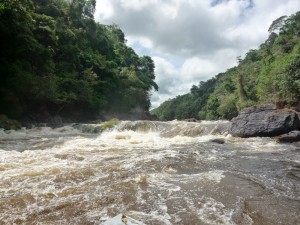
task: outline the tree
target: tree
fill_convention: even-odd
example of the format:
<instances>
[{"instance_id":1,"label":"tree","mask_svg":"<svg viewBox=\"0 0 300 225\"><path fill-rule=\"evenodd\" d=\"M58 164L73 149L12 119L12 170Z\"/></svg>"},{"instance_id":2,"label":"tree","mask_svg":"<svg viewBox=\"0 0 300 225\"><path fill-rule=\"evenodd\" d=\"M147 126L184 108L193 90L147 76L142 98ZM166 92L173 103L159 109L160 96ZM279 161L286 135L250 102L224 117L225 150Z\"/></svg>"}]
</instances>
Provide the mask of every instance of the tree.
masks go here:
<instances>
[{"instance_id":1,"label":"tree","mask_svg":"<svg viewBox=\"0 0 300 225\"><path fill-rule=\"evenodd\" d=\"M268 31L270 34L275 31L280 29L283 25L285 20L286 20L287 16L282 16L273 21L268 30Z\"/></svg>"},{"instance_id":2,"label":"tree","mask_svg":"<svg viewBox=\"0 0 300 225\"><path fill-rule=\"evenodd\" d=\"M96 0L3 0L0 4L0 34L3 41L0 44L1 49L0 56L0 70L1 74L0 81L0 100L5 107L0 112L16 118L21 118L33 114L37 115L43 113L55 115L59 114L79 114L83 112L79 108L84 108L84 114L91 117L100 111L109 110L128 112L133 108L138 107L148 110L150 106L150 92L153 87L156 91L158 87L155 82L154 63L150 57L146 56L141 57L136 54L133 49L126 45L125 36L122 30L116 25L109 26L96 23L94 17Z\"/></svg>"},{"instance_id":3,"label":"tree","mask_svg":"<svg viewBox=\"0 0 300 225\"><path fill-rule=\"evenodd\" d=\"M295 56L287 67L286 71L287 75L287 78L285 82L285 91L290 97L290 101L293 103L299 103L300 101L300 50L299 53Z\"/></svg>"}]
</instances>

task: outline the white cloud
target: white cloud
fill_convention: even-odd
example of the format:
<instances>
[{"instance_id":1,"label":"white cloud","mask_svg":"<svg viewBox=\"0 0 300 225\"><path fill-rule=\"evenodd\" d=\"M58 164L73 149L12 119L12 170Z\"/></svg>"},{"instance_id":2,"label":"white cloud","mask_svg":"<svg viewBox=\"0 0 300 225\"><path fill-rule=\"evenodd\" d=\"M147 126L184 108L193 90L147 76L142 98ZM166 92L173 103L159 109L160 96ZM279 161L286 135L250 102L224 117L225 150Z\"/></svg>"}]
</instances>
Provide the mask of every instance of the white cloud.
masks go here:
<instances>
[{"instance_id":1,"label":"white cloud","mask_svg":"<svg viewBox=\"0 0 300 225\"><path fill-rule=\"evenodd\" d=\"M201 59L197 57L192 57L194 58L187 59L184 63L181 68L181 75L182 73L184 75L184 79L188 81L196 79L201 80L206 80L210 77L217 72L218 67L214 61L207 59Z\"/></svg>"},{"instance_id":2,"label":"white cloud","mask_svg":"<svg viewBox=\"0 0 300 225\"><path fill-rule=\"evenodd\" d=\"M153 57L153 59L155 63L155 67L156 81L159 86L159 92L163 94L172 94L176 88L178 82L180 81L181 77L178 69L173 66L170 62L165 59L158 57Z\"/></svg>"},{"instance_id":3,"label":"white cloud","mask_svg":"<svg viewBox=\"0 0 300 225\"><path fill-rule=\"evenodd\" d=\"M124 9L130 10L139 11L147 7L148 7L153 4L158 3L158 1L156 0L146 0L148 1L142 0L120 0L120 3Z\"/></svg>"},{"instance_id":4,"label":"white cloud","mask_svg":"<svg viewBox=\"0 0 300 225\"><path fill-rule=\"evenodd\" d=\"M110 0L102 0L97 2L96 6L97 8L96 15L95 13L96 18L102 18L103 20L112 18L114 14L114 10L113 5L112 5Z\"/></svg>"},{"instance_id":5,"label":"white cloud","mask_svg":"<svg viewBox=\"0 0 300 225\"><path fill-rule=\"evenodd\" d=\"M267 39L269 25L276 19L283 15L290 15L300 10L300 0L197 0L97 0L96 21L107 24L117 23L125 33L129 45L136 49L141 54L149 54L154 59L156 66L156 81L160 88L158 93L153 94L152 101L153 105L174 96L188 92L192 84L197 84L202 80L206 80L235 65L236 57L244 54L250 49L256 48Z\"/></svg>"},{"instance_id":6,"label":"white cloud","mask_svg":"<svg viewBox=\"0 0 300 225\"><path fill-rule=\"evenodd\" d=\"M147 49L152 49L153 47L153 42L149 38L142 36L137 37L133 36L132 38L130 35L130 37L127 43L128 43L128 45L132 46L136 44L137 44Z\"/></svg>"}]
</instances>

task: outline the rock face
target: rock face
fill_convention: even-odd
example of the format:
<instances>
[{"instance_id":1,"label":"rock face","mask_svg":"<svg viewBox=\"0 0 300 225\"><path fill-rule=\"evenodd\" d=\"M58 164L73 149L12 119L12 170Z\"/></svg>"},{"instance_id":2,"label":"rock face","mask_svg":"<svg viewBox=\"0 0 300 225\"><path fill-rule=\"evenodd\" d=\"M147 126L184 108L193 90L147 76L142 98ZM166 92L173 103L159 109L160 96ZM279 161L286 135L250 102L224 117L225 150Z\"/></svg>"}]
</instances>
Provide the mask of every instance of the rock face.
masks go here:
<instances>
[{"instance_id":1,"label":"rock face","mask_svg":"<svg viewBox=\"0 0 300 225\"><path fill-rule=\"evenodd\" d=\"M298 130L300 127L300 122L297 112L293 110L289 109L277 109L274 104L266 104L247 108L240 112L238 116L232 119L232 124L230 132L233 136L242 137L268 136L271 137L276 136L287 133L294 130Z\"/></svg>"}]
</instances>

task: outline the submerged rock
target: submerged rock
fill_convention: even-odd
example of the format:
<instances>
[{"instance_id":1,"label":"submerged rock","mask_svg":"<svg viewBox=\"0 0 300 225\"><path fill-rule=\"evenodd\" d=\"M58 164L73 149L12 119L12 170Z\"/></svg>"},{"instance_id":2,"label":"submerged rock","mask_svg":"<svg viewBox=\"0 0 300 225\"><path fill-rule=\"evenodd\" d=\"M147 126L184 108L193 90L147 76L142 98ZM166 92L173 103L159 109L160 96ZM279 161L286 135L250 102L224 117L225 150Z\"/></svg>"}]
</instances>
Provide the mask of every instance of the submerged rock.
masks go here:
<instances>
[{"instance_id":1,"label":"submerged rock","mask_svg":"<svg viewBox=\"0 0 300 225\"><path fill-rule=\"evenodd\" d=\"M212 139L209 141L215 143L220 144L224 144L225 143L225 139L221 138L214 138L216 139Z\"/></svg>"},{"instance_id":2,"label":"submerged rock","mask_svg":"<svg viewBox=\"0 0 300 225\"><path fill-rule=\"evenodd\" d=\"M298 130L300 128L300 124L298 115L296 111L289 109L277 109L274 104L265 104L267 105L256 106L247 108L240 112L238 116L232 119L232 124L230 132L233 136L244 137L267 136L271 137L276 136L287 133L294 130Z\"/></svg>"},{"instance_id":3,"label":"submerged rock","mask_svg":"<svg viewBox=\"0 0 300 225\"><path fill-rule=\"evenodd\" d=\"M200 122L200 121L194 118L187 118L189 119L185 119L182 121L189 122Z\"/></svg>"}]
</instances>

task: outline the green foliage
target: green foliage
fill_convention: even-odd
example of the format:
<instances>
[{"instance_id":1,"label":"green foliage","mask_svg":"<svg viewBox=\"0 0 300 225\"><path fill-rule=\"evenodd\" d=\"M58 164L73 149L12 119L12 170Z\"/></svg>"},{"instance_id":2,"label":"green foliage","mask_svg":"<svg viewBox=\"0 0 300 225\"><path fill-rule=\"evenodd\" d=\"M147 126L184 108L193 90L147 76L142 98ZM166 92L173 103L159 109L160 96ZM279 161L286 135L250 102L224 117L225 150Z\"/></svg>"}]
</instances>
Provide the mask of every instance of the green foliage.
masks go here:
<instances>
[{"instance_id":1,"label":"green foliage","mask_svg":"<svg viewBox=\"0 0 300 225\"><path fill-rule=\"evenodd\" d=\"M117 25L102 25L94 21L95 0L54 0L50 1L40 0L4 0L0 5L0 33L2 40L0 44L1 49L0 56L0 100L3 106L0 112L14 118L22 118L34 113L40 113L34 109L37 105L52 114L63 113L65 109L72 109L77 112L79 107L84 107L85 113L92 115L101 111L127 112L134 108L139 107L148 110L150 106L150 90L159 88L155 82L154 67L153 60L147 56L139 57L132 48L126 45L125 35Z\"/></svg>"},{"instance_id":2,"label":"green foliage","mask_svg":"<svg viewBox=\"0 0 300 225\"><path fill-rule=\"evenodd\" d=\"M271 33L276 30L281 28L283 26L284 20L285 20L287 16L282 16L280 17L272 22L272 23L268 30L269 32L270 33Z\"/></svg>"},{"instance_id":3,"label":"green foliage","mask_svg":"<svg viewBox=\"0 0 300 225\"><path fill-rule=\"evenodd\" d=\"M283 85L283 90L285 90L284 94L285 93L289 93L285 97L289 99L292 103L296 103L299 102L300 96L300 49L299 47L297 54L294 55L288 65L287 65L285 70L286 74L286 79Z\"/></svg>"},{"instance_id":4,"label":"green foliage","mask_svg":"<svg viewBox=\"0 0 300 225\"><path fill-rule=\"evenodd\" d=\"M2 115L0 113L0 128L2 128L6 130L17 130L21 128L21 124L18 121L9 119L9 118L6 117L8 116Z\"/></svg>"},{"instance_id":5,"label":"green foliage","mask_svg":"<svg viewBox=\"0 0 300 225\"><path fill-rule=\"evenodd\" d=\"M164 103L159 107L150 112L160 118L169 120L176 119L183 119L191 117L195 117L199 119L205 119L212 120L221 118L226 119L230 119L237 115L238 110L261 103L283 101L290 105L299 104L300 99L300 11L288 18L284 16L279 18L273 22L269 29L270 35L266 41L256 50L249 50L244 59L237 57L239 65L217 75L213 78L205 82L202 80L198 86L193 85L191 89L191 93L171 99ZM192 98L183 97L188 95L193 96ZM279 29L279 34L273 32Z\"/></svg>"},{"instance_id":6,"label":"green foliage","mask_svg":"<svg viewBox=\"0 0 300 225\"><path fill-rule=\"evenodd\" d=\"M235 94L233 92L232 94L220 96L220 103L217 109L217 112L220 117L225 119L232 118L236 116L237 116L238 111L236 103L237 102L237 98ZM214 117L213 119L215 119Z\"/></svg>"},{"instance_id":7,"label":"green foliage","mask_svg":"<svg viewBox=\"0 0 300 225\"><path fill-rule=\"evenodd\" d=\"M121 122L117 119L113 119L111 120L110 120L101 124L100 126L100 130L103 131L108 130L106 129L110 129L114 127L120 123Z\"/></svg>"}]
</instances>

